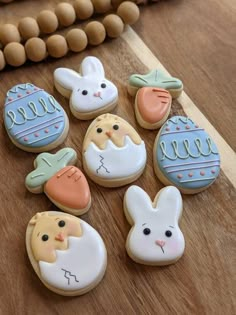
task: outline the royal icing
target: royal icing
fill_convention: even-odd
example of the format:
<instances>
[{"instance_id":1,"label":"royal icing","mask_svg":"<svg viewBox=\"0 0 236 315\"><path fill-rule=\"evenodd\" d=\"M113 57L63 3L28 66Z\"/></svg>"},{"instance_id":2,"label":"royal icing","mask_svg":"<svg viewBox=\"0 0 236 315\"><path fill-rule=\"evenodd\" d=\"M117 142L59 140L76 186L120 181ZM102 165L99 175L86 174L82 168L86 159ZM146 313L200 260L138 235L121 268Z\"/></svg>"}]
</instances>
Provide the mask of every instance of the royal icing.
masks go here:
<instances>
[{"instance_id":1,"label":"royal icing","mask_svg":"<svg viewBox=\"0 0 236 315\"><path fill-rule=\"evenodd\" d=\"M38 215L30 221L30 225L33 226L33 230L30 242L33 255L38 264L40 272L41 279L53 288L65 291L86 291L98 283L105 272L107 256L105 246L102 239L96 230L85 222L75 217L59 213L52 215L48 213L42 213Z\"/></svg>"},{"instance_id":2,"label":"royal icing","mask_svg":"<svg viewBox=\"0 0 236 315\"><path fill-rule=\"evenodd\" d=\"M25 179L26 186L30 191L38 193L44 191L51 201L55 203L58 207L69 211L69 209L74 210L82 210L87 208L91 199L90 190L86 179L83 173L76 167L70 164L74 164L77 158L76 152L70 148L63 148L55 154L41 153L36 159L34 164L36 169L27 175L26 180Z\"/></svg>"},{"instance_id":3,"label":"royal icing","mask_svg":"<svg viewBox=\"0 0 236 315\"><path fill-rule=\"evenodd\" d=\"M219 174L220 168L220 156L216 145L207 133L190 119L186 117L176 116L168 120L163 126L158 137L154 158L158 167L165 177L175 185L180 188L191 189L202 189L212 184Z\"/></svg>"},{"instance_id":4,"label":"royal icing","mask_svg":"<svg viewBox=\"0 0 236 315\"><path fill-rule=\"evenodd\" d=\"M144 87L140 89L139 90L136 96L137 107L140 115L144 121L150 124L154 124L162 120L169 111L170 109L172 98L170 94L167 90L154 88L150 87Z\"/></svg>"},{"instance_id":5,"label":"royal icing","mask_svg":"<svg viewBox=\"0 0 236 315\"><path fill-rule=\"evenodd\" d=\"M180 192L177 188L170 186L164 188L157 194L153 204L147 193L138 186L131 186L126 192L124 201L125 213L129 222L132 226L132 227L127 238L126 245L127 251L131 258L137 262L145 264L158 265L166 265L176 261L184 254L185 242L184 237L178 225L179 220L182 212L182 200Z\"/></svg>"},{"instance_id":6,"label":"royal icing","mask_svg":"<svg viewBox=\"0 0 236 315\"><path fill-rule=\"evenodd\" d=\"M57 87L60 93L60 87L65 89L69 91L70 99L70 106L73 113L87 113L99 110L105 107L113 104L117 102L118 96L118 91L115 85L110 81L106 79L103 66L99 59L90 56L84 59L81 65L81 73L78 73L70 69L64 68L59 68L55 70L54 75L56 89Z\"/></svg>"},{"instance_id":7,"label":"royal icing","mask_svg":"<svg viewBox=\"0 0 236 315\"><path fill-rule=\"evenodd\" d=\"M143 141L131 125L121 118L115 115L105 114L106 115L99 116L90 126L85 137L83 148L84 161L89 172L94 176L112 180L118 178L125 178L131 176L133 176L141 171L145 167L146 161L146 149Z\"/></svg>"},{"instance_id":8,"label":"royal icing","mask_svg":"<svg viewBox=\"0 0 236 315\"><path fill-rule=\"evenodd\" d=\"M14 87L7 92L4 110L4 120L7 132L14 142L15 143L21 145L19 146L35 149L47 146L57 141L65 131L66 125L68 119L63 109L55 99L45 91L29 83L14 86Z\"/></svg>"}]
</instances>

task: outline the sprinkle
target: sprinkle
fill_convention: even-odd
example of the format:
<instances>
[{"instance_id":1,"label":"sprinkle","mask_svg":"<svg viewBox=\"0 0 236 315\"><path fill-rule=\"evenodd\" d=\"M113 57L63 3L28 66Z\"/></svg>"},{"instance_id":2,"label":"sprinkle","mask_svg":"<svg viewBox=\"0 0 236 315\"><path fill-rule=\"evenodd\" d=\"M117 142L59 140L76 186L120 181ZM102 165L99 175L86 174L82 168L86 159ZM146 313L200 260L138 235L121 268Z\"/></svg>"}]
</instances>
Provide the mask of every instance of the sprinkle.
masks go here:
<instances>
[{"instance_id":1,"label":"sprinkle","mask_svg":"<svg viewBox=\"0 0 236 315\"><path fill-rule=\"evenodd\" d=\"M199 128L199 126L197 125L195 125L195 128Z\"/></svg>"},{"instance_id":2,"label":"sprinkle","mask_svg":"<svg viewBox=\"0 0 236 315\"><path fill-rule=\"evenodd\" d=\"M18 99L19 98L23 96L20 94L17 95Z\"/></svg>"},{"instance_id":3,"label":"sprinkle","mask_svg":"<svg viewBox=\"0 0 236 315\"><path fill-rule=\"evenodd\" d=\"M50 131L47 129L45 129L44 132L47 133Z\"/></svg>"},{"instance_id":4,"label":"sprinkle","mask_svg":"<svg viewBox=\"0 0 236 315\"><path fill-rule=\"evenodd\" d=\"M180 130L180 127L178 126L177 125L176 130Z\"/></svg>"},{"instance_id":5,"label":"sprinkle","mask_svg":"<svg viewBox=\"0 0 236 315\"><path fill-rule=\"evenodd\" d=\"M185 128L187 129L190 129L190 126L188 125L187 124Z\"/></svg>"},{"instance_id":6,"label":"sprinkle","mask_svg":"<svg viewBox=\"0 0 236 315\"><path fill-rule=\"evenodd\" d=\"M34 135L35 137L39 137L39 133L35 133Z\"/></svg>"},{"instance_id":7,"label":"sprinkle","mask_svg":"<svg viewBox=\"0 0 236 315\"><path fill-rule=\"evenodd\" d=\"M12 98L8 98L8 101L12 101L14 99Z\"/></svg>"},{"instance_id":8,"label":"sprinkle","mask_svg":"<svg viewBox=\"0 0 236 315\"><path fill-rule=\"evenodd\" d=\"M32 92L28 90L26 93L29 94Z\"/></svg>"},{"instance_id":9,"label":"sprinkle","mask_svg":"<svg viewBox=\"0 0 236 315\"><path fill-rule=\"evenodd\" d=\"M30 139L27 137L25 137L24 140L26 142Z\"/></svg>"},{"instance_id":10,"label":"sprinkle","mask_svg":"<svg viewBox=\"0 0 236 315\"><path fill-rule=\"evenodd\" d=\"M193 176L193 173L189 173L188 176L191 177Z\"/></svg>"},{"instance_id":11,"label":"sprinkle","mask_svg":"<svg viewBox=\"0 0 236 315\"><path fill-rule=\"evenodd\" d=\"M36 87L35 86L34 91L37 91L39 89Z\"/></svg>"},{"instance_id":12,"label":"sprinkle","mask_svg":"<svg viewBox=\"0 0 236 315\"><path fill-rule=\"evenodd\" d=\"M58 129L60 127L57 125L55 125L55 128Z\"/></svg>"},{"instance_id":13,"label":"sprinkle","mask_svg":"<svg viewBox=\"0 0 236 315\"><path fill-rule=\"evenodd\" d=\"M167 127L165 130L168 131L171 129Z\"/></svg>"},{"instance_id":14,"label":"sprinkle","mask_svg":"<svg viewBox=\"0 0 236 315\"><path fill-rule=\"evenodd\" d=\"M200 173L201 176L204 176L205 174L204 170L203 172L202 170Z\"/></svg>"},{"instance_id":15,"label":"sprinkle","mask_svg":"<svg viewBox=\"0 0 236 315\"><path fill-rule=\"evenodd\" d=\"M178 174L177 177L178 178L180 179L184 176L182 174Z\"/></svg>"},{"instance_id":16,"label":"sprinkle","mask_svg":"<svg viewBox=\"0 0 236 315\"><path fill-rule=\"evenodd\" d=\"M213 169L211 171L212 174L215 174L216 171Z\"/></svg>"}]
</instances>

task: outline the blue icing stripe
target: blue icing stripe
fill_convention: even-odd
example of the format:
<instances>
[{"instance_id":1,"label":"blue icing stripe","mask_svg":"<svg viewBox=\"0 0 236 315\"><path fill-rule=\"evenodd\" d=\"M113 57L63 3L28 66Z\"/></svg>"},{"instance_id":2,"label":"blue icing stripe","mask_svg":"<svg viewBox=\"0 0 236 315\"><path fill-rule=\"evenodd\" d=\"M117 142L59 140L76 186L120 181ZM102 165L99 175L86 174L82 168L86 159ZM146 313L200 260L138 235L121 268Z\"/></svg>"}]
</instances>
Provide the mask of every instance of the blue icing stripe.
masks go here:
<instances>
[{"instance_id":1,"label":"blue icing stripe","mask_svg":"<svg viewBox=\"0 0 236 315\"><path fill-rule=\"evenodd\" d=\"M156 148L156 155L159 168L164 175L166 177L178 187L188 189L200 189L208 186L216 179L219 174L220 168L220 156L217 148L215 144L206 132L187 117L175 116L168 120L162 128L161 131Z\"/></svg>"},{"instance_id":2,"label":"blue icing stripe","mask_svg":"<svg viewBox=\"0 0 236 315\"><path fill-rule=\"evenodd\" d=\"M22 84L14 87L8 91L4 110L4 120L7 131L10 137L16 142L26 147L36 148L46 146L56 141L64 131L65 127L65 119L66 115L63 109L55 99L46 92L38 88L31 84Z\"/></svg>"}]
</instances>

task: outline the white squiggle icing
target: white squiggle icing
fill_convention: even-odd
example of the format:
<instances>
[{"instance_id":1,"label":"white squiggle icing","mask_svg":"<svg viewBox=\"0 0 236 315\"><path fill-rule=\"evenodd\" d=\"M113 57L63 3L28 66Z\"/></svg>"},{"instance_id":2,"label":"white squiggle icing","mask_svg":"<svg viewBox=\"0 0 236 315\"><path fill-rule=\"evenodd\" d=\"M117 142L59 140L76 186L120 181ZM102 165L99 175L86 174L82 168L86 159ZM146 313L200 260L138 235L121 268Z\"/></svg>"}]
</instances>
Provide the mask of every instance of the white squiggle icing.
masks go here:
<instances>
[{"instance_id":1,"label":"white squiggle icing","mask_svg":"<svg viewBox=\"0 0 236 315\"><path fill-rule=\"evenodd\" d=\"M19 92L19 88L21 90L26 90L30 87L34 87L34 85L30 83L25 83L27 84L18 85L17 87L13 88L7 92L7 97L9 97L10 93L14 93L15 94Z\"/></svg>"},{"instance_id":2,"label":"white squiggle icing","mask_svg":"<svg viewBox=\"0 0 236 315\"><path fill-rule=\"evenodd\" d=\"M50 263L41 261L39 262L40 272L43 279L46 282L50 285L58 289L66 291L82 290L96 283L100 279L101 279L105 271L107 258L106 249L102 239L95 229L85 222L81 220L82 233L82 237L69 237L69 246L67 250L56 250L57 259L55 263Z\"/></svg>"},{"instance_id":3,"label":"white squiggle icing","mask_svg":"<svg viewBox=\"0 0 236 315\"><path fill-rule=\"evenodd\" d=\"M99 149L95 144L91 142L88 147L84 155L87 166L90 172L97 176L110 179L114 178L118 178L127 177L133 175L143 169L146 163L146 151L145 144L142 140L141 144L137 145L131 140L129 136L125 136L125 143L123 147L118 147L110 140L107 141L106 148L103 150Z\"/></svg>"}]
</instances>

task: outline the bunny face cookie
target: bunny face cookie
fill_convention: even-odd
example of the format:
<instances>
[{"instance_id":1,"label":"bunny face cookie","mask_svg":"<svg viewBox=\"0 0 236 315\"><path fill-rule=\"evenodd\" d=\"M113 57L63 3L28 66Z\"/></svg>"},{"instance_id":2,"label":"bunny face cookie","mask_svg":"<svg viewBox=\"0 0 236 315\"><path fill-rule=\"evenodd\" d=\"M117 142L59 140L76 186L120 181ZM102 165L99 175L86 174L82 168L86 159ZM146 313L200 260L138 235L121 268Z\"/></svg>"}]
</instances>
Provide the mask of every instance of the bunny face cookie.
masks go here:
<instances>
[{"instance_id":1,"label":"bunny face cookie","mask_svg":"<svg viewBox=\"0 0 236 315\"><path fill-rule=\"evenodd\" d=\"M106 269L107 259L106 249L102 239L96 230L85 222L71 215L59 212L43 212L35 215L30 221L27 227L26 234L26 245L28 256L35 271L43 283L51 290L59 294L64 295L73 296L83 294L89 291L97 285L103 277Z\"/></svg>"},{"instance_id":2,"label":"bunny face cookie","mask_svg":"<svg viewBox=\"0 0 236 315\"><path fill-rule=\"evenodd\" d=\"M83 145L83 165L86 172L93 181L105 187L118 187L129 183L137 179L142 173L145 167L146 161L146 151L145 144L138 134L130 124L118 116L109 114L104 114L95 119L91 124L86 133Z\"/></svg>"},{"instance_id":3,"label":"bunny face cookie","mask_svg":"<svg viewBox=\"0 0 236 315\"><path fill-rule=\"evenodd\" d=\"M182 199L179 190L173 186L165 187L157 194L153 203L147 193L138 186L131 186L126 192L124 199L124 211L127 219L132 226L127 238L126 247L128 255L136 262L148 265L167 265L175 262L184 254L185 242L184 237L178 225L178 222L181 216L182 210Z\"/></svg>"},{"instance_id":4,"label":"bunny face cookie","mask_svg":"<svg viewBox=\"0 0 236 315\"><path fill-rule=\"evenodd\" d=\"M70 99L70 108L72 113L76 118L84 120L91 119L103 113L111 111L116 105L118 101L118 91L115 85L110 81L106 79L103 66L98 58L89 56L84 59L81 65L80 74L70 69L64 68L59 68L54 71L54 80L56 89L64 96Z\"/></svg>"}]
</instances>

